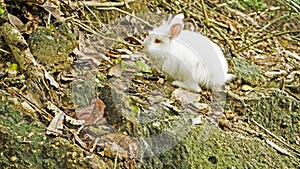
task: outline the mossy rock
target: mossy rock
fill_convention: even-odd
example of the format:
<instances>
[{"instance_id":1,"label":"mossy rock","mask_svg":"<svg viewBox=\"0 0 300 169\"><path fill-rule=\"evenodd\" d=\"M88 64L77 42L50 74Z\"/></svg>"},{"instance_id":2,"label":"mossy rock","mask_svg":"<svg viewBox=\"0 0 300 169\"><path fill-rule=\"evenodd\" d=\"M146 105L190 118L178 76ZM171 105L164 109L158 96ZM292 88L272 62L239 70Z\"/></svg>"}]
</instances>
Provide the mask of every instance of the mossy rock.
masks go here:
<instances>
[{"instance_id":1,"label":"mossy rock","mask_svg":"<svg viewBox=\"0 0 300 169\"><path fill-rule=\"evenodd\" d=\"M256 121L275 134L284 138L287 142L296 146L296 142L297 134L300 130L300 102L285 92L277 89L260 89L262 90L252 92L247 94L249 97L243 100L235 101L235 108L233 108L236 112L248 118Z\"/></svg>"},{"instance_id":2,"label":"mossy rock","mask_svg":"<svg viewBox=\"0 0 300 169\"><path fill-rule=\"evenodd\" d=\"M262 72L260 68L252 62L243 58L233 58L229 61L233 63L233 74L238 78L243 80L243 82L252 86L259 84L258 82L263 80L262 77Z\"/></svg>"},{"instance_id":3,"label":"mossy rock","mask_svg":"<svg viewBox=\"0 0 300 169\"><path fill-rule=\"evenodd\" d=\"M215 126L209 125L202 126L195 126L183 140L176 146L174 148L159 155L144 159L142 164L141 162L137 168L152 169L202 169L225 168L296 168L299 166L300 162L295 158L279 154L278 152L263 141L256 137L256 138L245 137L238 133L232 132L225 132ZM209 134L203 134L205 130Z\"/></svg>"},{"instance_id":4,"label":"mossy rock","mask_svg":"<svg viewBox=\"0 0 300 169\"><path fill-rule=\"evenodd\" d=\"M71 60L68 55L74 50L76 43L72 34L68 32L68 29L63 29L64 25L57 27L61 29L57 30L51 30L44 27L39 27L36 29L34 31L30 36L28 42L31 51L33 55L37 58L38 62L39 62L48 67L58 69L70 65L71 61Z\"/></svg>"},{"instance_id":5,"label":"mossy rock","mask_svg":"<svg viewBox=\"0 0 300 169\"><path fill-rule=\"evenodd\" d=\"M89 159L85 157L92 154L86 151L77 145L64 138L60 137L55 138L47 135L45 133L46 126L40 122L37 114L25 110L20 106L21 100L14 98L9 94L1 90L0 91L1 95L0 102L0 139L1 143L0 149L1 153L0 158L0 164L1 168L30 168L34 169L47 168L101 168L110 168L104 163L102 159L97 156Z\"/></svg>"}]
</instances>

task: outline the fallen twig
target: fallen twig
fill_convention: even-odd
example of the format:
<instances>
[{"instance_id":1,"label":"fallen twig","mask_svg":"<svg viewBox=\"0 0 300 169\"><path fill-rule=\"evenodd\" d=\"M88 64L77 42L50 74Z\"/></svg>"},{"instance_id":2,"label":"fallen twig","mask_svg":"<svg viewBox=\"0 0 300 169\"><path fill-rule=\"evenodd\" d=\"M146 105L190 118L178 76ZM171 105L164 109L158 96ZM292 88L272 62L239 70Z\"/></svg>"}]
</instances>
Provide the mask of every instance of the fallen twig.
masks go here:
<instances>
[{"instance_id":1,"label":"fallen twig","mask_svg":"<svg viewBox=\"0 0 300 169\"><path fill-rule=\"evenodd\" d=\"M296 154L296 155L300 157L300 152L294 148L292 147L284 141L278 137L270 131L261 125L257 122L255 120L251 119L252 122L260 128L262 129L267 133L283 144L293 150Z\"/></svg>"},{"instance_id":2,"label":"fallen twig","mask_svg":"<svg viewBox=\"0 0 300 169\"><path fill-rule=\"evenodd\" d=\"M276 36L279 36L287 34L296 33L300 33L300 30L292 30L290 31L280 32L267 35L264 37L256 41L252 42L251 42L247 45L236 50L236 53L238 53L254 45L267 39L269 39Z\"/></svg>"},{"instance_id":3,"label":"fallen twig","mask_svg":"<svg viewBox=\"0 0 300 169\"><path fill-rule=\"evenodd\" d=\"M103 10L115 10L123 13L127 15L129 15L134 18L138 20L143 23L152 28L154 26L152 25L148 22L130 13L121 9L114 7L108 7L106 8L98 8L96 9Z\"/></svg>"},{"instance_id":4,"label":"fallen twig","mask_svg":"<svg viewBox=\"0 0 300 169\"><path fill-rule=\"evenodd\" d=\"M292 0L283 0L283 2L293 9L296 13L300 14L300 8L299 4L298 4Z\"/></svg>"},{"instance_id":5,"label":"fallen twig","mask_svg":"<svg viewBox=\"0 0 300 169\"><path fill-rule=\"evenodd\" d=\"M105 28L107 31L107 29L104 25L96 15L89 7L90 6L85 6L85 7L96 19L100 28ZM91 22L88 17L87 19ZM91 25L93 25L92 23Z\"/></svg>"},{"instance_id":6,"label":"fallen twig","mask_svg":"<svg viewBox=\"0 0 300 169\"><path fill-rule=\"evenodd\" d=\"M266 29L271 25L281 20L286 18L287 17L291 15L292 14L285 14L287 15L283 15L280 17L276 18L267 24L262 28L261 28L259 32Z\"/></svg>"},{"instance_id":7,"label":"fallen twig","mask_svg":"<svg viewBox=\"0 0 300 169\"><path fill-rule=\"evenodd\" d=\"M234 45L230 42L229 38L227 38L220 28L215 25L221 26L225 28L228 28L228 26L226 25L211 19L207 18L209 22L209 25L206 26L211 27L222 37L222 38L226 43L227 44L229 45L230 50L234 56L238 56L236 52L235 51ZM195 18L196 18L200 20L200 15L193 13L194 12L189 12L189 14Z\"/></svg>"},{"instance_id":8,"label":"fallen twig","mask_svg":"<svg viewBox=\"0 0 300 169\"><path fill-rule=\"evenodd\" d=\"M235 50L234 45L229 41L229 37L228 39L225 34L221 31L222 30L214 25L212 25L212 28L216 31L217 31L220 36L224 39L227 45L229 45L230 50L231 52L234 56L238 56L237 52Z\"/></svg>"},{"instance_id":9,"label":"fallen twig","mask_svg":"<svg viewBox=\"0 0 300 169\"><path fill-rule=\"evenodd\" d=\"M126 1L116 2L105 2L89 1L78 1L74 3L75 5L80 6L86 6L101 7L114 7L127 5L129 3L135 2L135 0L124 0Z\"/></svg>"},{"instance_id":10,"label":"fallen twig","mask_svg":"<svg viewBox=\"0 0 300 169\"><path fill-rule=\"evenodd\" d=\"M85 24L84 24L78 20L76 19L72 19L72 21L71 21L73 24L78 26L86 31L91 33L92 34L99 36L104 39L107 40L109 40L115 42L124 44L128 46L139 47L141 46L139 45L137 45L131 44L123 40L119 39L115 39L108 37L105 36L97 32Z\"/></svg>"},{"instance_id":11,"label":"fallen twig","mask_svg":"<svg viewBox=\"0 0 300 169\"><path fill-rule=\"evenodd\" d=\"M10 54L11 53L5 50L0 48L0 51L6 53L6 54Z\"/></svg>"},{"instance_id":12,"label":"fallen twig","mask_svg":"<svg viewBox=\"0 0 300 169\"><path fill-rule=\"evenodd\" d=\"M50 122L52 119L54 117L45 110L41 108L40 108L31 101L24 96L20 90L14 87L10 88L8 88L8 90L12 90L19 98L25 100L32 108L43 116L46 120Z\"/></svg>"},{"instance_id":13,"label":"fallen twig","mask_svg":"<svg viewBox=\"0 0 300 169\"><path fill-rule=\"evenodd\" d=\"M211 25L211 23L209 22L206 10L204 2L204 0L201 0L201 4L203 12L203 14L205 19L205 23L209 28Z\"/></svg>"},{"instance_id":14,"label":"fallen twig","mask_svg":"<svg viewBox=\"0 0 300 169\"><path fill-rule=\"evenodd\" d=\"M231 8L226 5L227 6L225 6L228 11L231 12L236 15L240 16L240 17L245 19L249 21L249 23L250 21L252 25L259 26L257 22L258 21L256 21L252 18L245 14L241 12Z\"/></svg>"},{"instance_id":15,"label":"fallen twig","mask_svg":"<svg viewBox=\"0 0 300 169\"><path fill-rule=\"evenodd\" d=\"M267 144L268 144L278 151L279 152L288 156L293 157L295 157L293 155L289 153L286 149L282 148L270 140L267 139L265 140Z\"/></svg>"},{"instance_id":16,"label":"fallen twig","mask_svg":"<svg viewBox=\"0 0 300 169\"><path fill-rule=\"evenodd\" d=\"M116 156L114 162L114 169L118 168L117 167L117 161L119 154L118 155L119 149L117 149L116 154Z\"/></svg>"}]
</instances>

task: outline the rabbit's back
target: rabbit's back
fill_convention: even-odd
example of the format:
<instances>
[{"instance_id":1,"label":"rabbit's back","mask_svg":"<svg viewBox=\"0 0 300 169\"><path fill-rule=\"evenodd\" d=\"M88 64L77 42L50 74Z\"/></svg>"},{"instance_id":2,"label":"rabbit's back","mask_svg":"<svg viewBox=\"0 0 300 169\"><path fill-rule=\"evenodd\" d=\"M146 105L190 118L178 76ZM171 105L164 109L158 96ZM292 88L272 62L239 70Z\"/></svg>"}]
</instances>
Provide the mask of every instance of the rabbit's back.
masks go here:
<instances>
[{"instance_id":1,"label":"rabbit's back","mask_svg":"<svg viewBox=\"0 0 300 169\"><path fill-rule=\"evenodd\" d=\"M183 39L179 38L175 38L170 45L170 48L168 56L164 61L162 68L162 70L170 75L175 79L182 81L188 81L206 86L210 86L211 82L210 79L210 74L205 63L202 59L193 48L190 47L192 46Z\"/></svg>"},{"instance_id":2,"label":"rabbit's back","mask_svg":"<svg viewBox=\"0 0 300 169\"><path fill-rule=\"evenodd\" d=\"M209 75L210 82L212 86L219 87L225 84L226 80L226 77L228 69L227 63L222 51L218 45L211 41L206 37L200 34L201 33L192 32L187 30L183 30L181 34L176 38L180 43L180 41L186 45L186 47L190 49L195 55L193 59L194 63L196 60L201 63L203 67L202 69L206 70ZM201 76L201 70L194 70L195 77L197 75ZM202 78L200 77L196 77L197 79L202 80Z\"/></svg>"}]
</instances>

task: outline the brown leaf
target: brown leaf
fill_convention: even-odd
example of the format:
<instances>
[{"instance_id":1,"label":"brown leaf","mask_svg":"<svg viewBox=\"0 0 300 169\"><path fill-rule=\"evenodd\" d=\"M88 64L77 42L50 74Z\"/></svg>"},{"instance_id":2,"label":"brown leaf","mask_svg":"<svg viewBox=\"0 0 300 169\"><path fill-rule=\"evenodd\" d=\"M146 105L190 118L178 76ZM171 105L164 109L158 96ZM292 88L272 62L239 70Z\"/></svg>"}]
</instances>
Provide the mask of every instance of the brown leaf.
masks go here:
<instances>
[{"instance_id":1,"label":"brown leaf","mask_svg":"<svg viewBox=\"0 0 300 169\"><path fill-rule=\"evenodd\" d=\"M63 22L65 21L65 18L61 16L64 15L59 9L59 7L53 3L49 2L46 2L42 5L40 6L42 7L47 11L53 16L60 21Z\"/></svg>"},{"instance_id":2,"label":"brown leaf","mask_svg":"<svg viewBox=\"0 0 300 169\"><path fill-rule=\"evenodd\" d=\"M222 22L224 22L227 26L228 24L229 29L233 32L236 33L238 33L238 25L236 23L226 20Z\"/></svg>"},{"instance_id":3,"label":"brown leaf","mask_svg":"<svg viewBox=\"0 0 300 169\"><path fill-rule=\"evenodd\" d=\"M102 100L96 97L97 98L92 99L89 105L78 110L76 110L76 115L79 120L85 120L85 125L96 124L96 122L102 118L103 118L104 112L105 107L106 107Z\"/></svg>"},{"instance_id":4,"label":"brown leaf","mask_svg":"<svg viewBox=\"0 0 300 169\"><path fill-rule=\"evenodd\" d=\"M130 158L137 156L138 146L136 140L135 140L131 137L126 135L114 133L111 133L101 137L101 140L106 142L104 150L104 155L106 156L115 158L117 155L119 159L131 157Z\"/></svg>"}]
</instances>

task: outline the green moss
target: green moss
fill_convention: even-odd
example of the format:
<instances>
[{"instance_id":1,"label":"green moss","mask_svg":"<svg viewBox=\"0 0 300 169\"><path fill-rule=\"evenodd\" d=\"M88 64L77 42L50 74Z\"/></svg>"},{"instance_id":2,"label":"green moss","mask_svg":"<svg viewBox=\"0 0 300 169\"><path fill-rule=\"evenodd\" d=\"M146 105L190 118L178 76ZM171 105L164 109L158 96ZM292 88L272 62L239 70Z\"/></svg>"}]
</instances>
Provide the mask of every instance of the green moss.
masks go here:
<instances>
[{"instance_id":1,"label":"green moss","mask_svg":"<svg viewBox=\"0 0 300 169\"><path fill-rule=\"evenodd\" d=\"M285 93L281 91L272 89L267 89L269 90L264 89L264 90L265 96L261 97L255 93L252 94L253 98L248 100L246 105L247 111L246 117L254 119L276 135L281 136L290 143L295 144L295 137L296 137L295 133L299 133L300 129L300 116L299 114L300 110L300 106L299 101L289 96Z\"/></svg>"},{"instance_id":2,"label":"green moss","mask_svg":"<svg viewBox=\"0 0 300 169\"><path fill-rule=\"evenodd\" d=\"M293 159L293 158L279 154L271 147L258 138L250 138L243 137L237 133L225 132L214 126L208 124L203 126L194 127L189 133L179 144L172 149L162 154L157 157L153 157L146 159L145 164L137 167L140 168L164 168L196 169L201 168L205 169L218 168L284 168L295 168L299 165L299 161ZM208 135L203 135L203 130L207 130L211 133Z\"/></svg>"},{"instance_id":3,"label":"green moss","mask_svg":"<svg viewBox=\"0 0 300 169\"><path fill-rule=\"evenodd\" d=\"M241 58L232 58L231 60L234 65L233 72L234 70L234 75L238 78L242 79L246 84L250 84L252 86L259 84L258 81L261 80L262 74L261 69L252 62L248 60Z\"/></svg>"},{"instance_id":4,"label":"green moss","mask_svg":"<svg viewBox=\"0 0 300 169\"><path fill-rule=\"evenodd\" d=\"M30 49L32 53L37 59L39 62L47 66L57 69L59 69L69 65L70 63L68 56L73 50L75 47L75 41L73 35L63 26L59 26L60 33L59 31L53 31L49 29L42 27L37 28L30 36L28 42Z\"/></svg>"},{"instance_id":5,"label":"green moss","mask_svg":"<svg viewBox=\"0 0 300 169\"><path fill-rule=\"evenodd\" d=\"M34 169L47 168L92 168L93 163L90 161L94 160L94 163L98 164L100 168L106 168L105 164L98 156L91 159L84 158L90 154L65 138L58 137L56 138L45 135L45 130L47 127L21 108L6 100L11 100L10 96L6 93L0 90L1 95L0 104L0 140L1 144L0 149L0 164L1 168L30 168Z\"/></svg>"}]
</instances>

